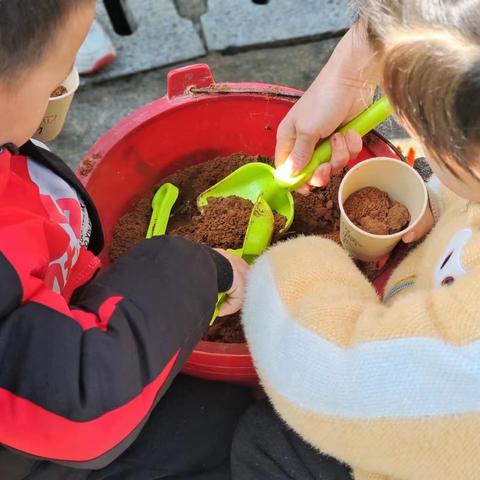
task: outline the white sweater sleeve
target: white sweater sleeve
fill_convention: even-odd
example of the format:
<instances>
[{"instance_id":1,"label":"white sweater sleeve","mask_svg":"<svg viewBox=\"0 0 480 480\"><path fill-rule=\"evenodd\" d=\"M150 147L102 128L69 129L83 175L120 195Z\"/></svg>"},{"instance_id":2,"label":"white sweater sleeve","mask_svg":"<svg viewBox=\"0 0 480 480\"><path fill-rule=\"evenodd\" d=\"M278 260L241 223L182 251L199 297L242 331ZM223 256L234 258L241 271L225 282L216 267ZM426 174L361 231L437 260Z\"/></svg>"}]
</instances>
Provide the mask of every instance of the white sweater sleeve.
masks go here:
<instances>
[{"instance_id":1,"label":"white sweater sleeve","mask_svg":"<svg viewBox=\"0 0 480 480\"><path fill-rule=\"evenodd\" d=\"M445 200L443 196L443 187L438 177L434 173L430 178L426 185L429 197L429 201L431 210L436 224L441 215L445 210Z\"/></svg>"}]
</instances>

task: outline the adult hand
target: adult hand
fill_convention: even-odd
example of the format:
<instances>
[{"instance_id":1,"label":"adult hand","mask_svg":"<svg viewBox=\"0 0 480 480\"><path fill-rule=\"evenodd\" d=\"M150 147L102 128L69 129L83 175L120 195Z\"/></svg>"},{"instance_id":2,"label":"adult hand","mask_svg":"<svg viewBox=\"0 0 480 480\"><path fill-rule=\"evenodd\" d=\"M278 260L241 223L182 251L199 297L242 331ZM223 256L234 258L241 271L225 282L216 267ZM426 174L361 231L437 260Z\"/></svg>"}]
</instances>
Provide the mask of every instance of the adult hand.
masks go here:
<instances>
[{"instance_id":1,"label":"adult hand","mask_svg":"<svg viewBox=\"0 0 480 480\"><path fill-rule=\"evenodd\" d=\"M338 45L329 61L310 87L282 121L277 132L277 143L275 157L277 167L283 165L286 175L294 175L300 172L310 160L316 146L320 140L328 137L340 126L357 115L371 103L378 78L378 73L373 54L361 26L356 26L349 31ZM340 172L348 162L359 154L362 148L361 136L351 130L344 136L338 133L332 136L332 157L330 162L319 167L308 183L313 186L326 186L332 174ZM309 187L303 187L304 192Z\"/></svg>"},{"instance_id":2,"label":"adult hand","mask_svg":"<svg viewBox=\"0 0 480 480\"><path fill-rule=\"evenodd\" d=\"M280 124L277 132L276 161L277 166L282 165L287 176L293 176L297 174L308 164L319 141L329 136L343 123L357 114L362 110L362 106L355 108L358 104L351 94L347 96L343 84L329 85L325 82L315 81ZM310 179L309 184L318 188L328 184L331 174L339 173L351 159L355 159L362 149L362 139L359 134L354 131L349 131L345 136L339 133L335 133L330 140L332 148L332 156L330 162L321 165ZM328 81L332 83L333 79Z\"/></svg>"}]
</instances>

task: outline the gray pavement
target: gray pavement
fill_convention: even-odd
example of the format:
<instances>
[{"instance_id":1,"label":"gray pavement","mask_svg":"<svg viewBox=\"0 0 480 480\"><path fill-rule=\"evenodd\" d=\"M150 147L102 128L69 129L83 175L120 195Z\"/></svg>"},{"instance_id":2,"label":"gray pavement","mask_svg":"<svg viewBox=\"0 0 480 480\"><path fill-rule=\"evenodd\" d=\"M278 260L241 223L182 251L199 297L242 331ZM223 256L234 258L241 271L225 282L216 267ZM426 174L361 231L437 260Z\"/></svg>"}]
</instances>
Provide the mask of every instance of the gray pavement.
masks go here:
<instances>
[{"instance_id":1,"label":"gray pavement","mask_svg":"<svg viewBox=\"0 0 480 480\"><path fill-rule=\"evenodd\" d=\"M181 16L172 0L129 0L126 4L131 12L129 16L132 20L134 32L127 36L117 35L113 29L102 2L97 4L97 18L115 44L118 54L118 61L92 77L83 81L83 83L93 83L136 73L202 56L206 53L202 40L197 28L192 20ZM187 14L193 10L189 10L183 13Z\"/></svg>"},{"instance_id":2,"label":"gray pavement","mask_svg":"<svg viewBox=\"0 0 480 480\"><path fill-rule=\"evenodd\" d=\"M201 24L208 51L217 50L237 49L278 42L293 41L304 38L313 38L339 32L349 27L351 23L351 16L348 6L348 0L304 0L300 1L284 0L272 0L266 4L257 4L252 1L244 0L208 0L208 13L201 16Z\"/></svg>"},{"instance_id":3,"label":"gray pavement","mask_svg":"<svg viewBox=\"0 0 480 480\"><path fill-rule=\"evenodd\" d=\"M119 53L118 61L101 72L83 81L83 83L94 83L184 61L202 56L209 52L256 48L268 44L289 43L317 39L338 34L349 26L351 16L348 7L349 0L122 0L119 5L130 31L116 32L101 0L97 1L97 17L110 36Z\"/></svg>"}]
</instances>

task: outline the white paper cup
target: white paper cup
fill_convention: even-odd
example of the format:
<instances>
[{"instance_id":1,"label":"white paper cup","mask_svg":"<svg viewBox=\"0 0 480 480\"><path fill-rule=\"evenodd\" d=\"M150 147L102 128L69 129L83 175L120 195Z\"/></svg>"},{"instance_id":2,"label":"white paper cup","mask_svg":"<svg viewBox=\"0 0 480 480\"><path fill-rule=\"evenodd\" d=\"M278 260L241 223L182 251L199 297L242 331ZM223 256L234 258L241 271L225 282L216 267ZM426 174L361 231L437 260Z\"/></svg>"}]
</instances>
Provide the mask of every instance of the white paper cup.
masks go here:
<instances>
[{"instance_id":1,"label":"white paper cup","mask_svg":"<svg viewBox=\"0 0 480 480\"><path fill-rule=\"evenodd\" d=\"M80 81L78 72L75 67L62 84L67 90L66 94L56 97L51 97L44 117L38 129L33 138L45 142L51 141L59 135L63 128L75 93L79 86Z\"/></svg>"},{"instance_id":2,"label":"white paper cup","mask_svg":"<svg viewBox=\"0 0 480 480\"><path fill-rule=\"evenodd\" d=\"M383 157L379 157L360 162L346 174L339 188L339 203L341 215L340 222L340 235L342 244L352 257L365 261L374 261L384 256L390 252L405 234L414 228L425 213L428 203L428 196L425 184L419 174L407 164L399 160ZM366 232L352 222L345 212L343 205L349 196L364 187L375 187L387 193L393 201L399 202L406 206L410 214L410 222L406 228L397 233L389 235L377 235Z\"/></svg>"}]
</instances>

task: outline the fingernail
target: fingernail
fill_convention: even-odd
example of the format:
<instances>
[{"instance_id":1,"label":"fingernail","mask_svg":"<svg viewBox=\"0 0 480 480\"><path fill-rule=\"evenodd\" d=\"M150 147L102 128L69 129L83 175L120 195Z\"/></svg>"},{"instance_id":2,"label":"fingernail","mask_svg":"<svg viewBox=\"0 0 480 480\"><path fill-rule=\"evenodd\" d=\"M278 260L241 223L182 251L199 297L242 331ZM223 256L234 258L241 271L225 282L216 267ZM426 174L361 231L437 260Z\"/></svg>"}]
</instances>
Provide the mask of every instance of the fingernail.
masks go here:
<instances>
[{"instance_id":1,"label":"fingernail","mask_svg":"<svg viewBox=\"0 0 480 480\"><path fill-rule=\"evenodd\" d=\"M312 185L315 187L321 188L326 186L326 183L323 177L319 178L320 177L316 177L314 182L312 182Z\"/></svg>"},{"instance_id":2,"label":"fingernail","mask_svg":"<svg viewBox=\"0 0 480 480\"><path fill-rule=\"evenodd\" d=\"M308 186L306 185L302 185L302 186L298 188L297 192L304 196L308 196L310 192L310 190Z\"/></svg>"},{"instance_id":3,"label":"fingernail","mask_svg":"<svg viewBox=\"0 0 480 480\"><path fill-rule=\"evenodd\" d=\"M338 143L340 139L340 135L339 133L335 133L331 138L332 147L335 148L338 146Z\"/></svg>"},{"instance_id":4,"label":"fingernail","mask_svg":"<svg viewBox=\"0 0 480 480\"><path fill-rule=\"evenodd\" d=\"M415 239L415 231L414 233L413 231L408 233L403 237L404 243L410 243L414 241Z\"/></svg>"},{"instance_id":5,"label":"fingernail","mask_svg":"<svg viewBox=\"0 0 480 480\"><path fill-rule=\"evenodd\" d=\"M321 175L323 181L325 185L328 184L330 175L331 173L331 165L329 164L325 164L320 167Z\"/></svg>"}]
</instances>

